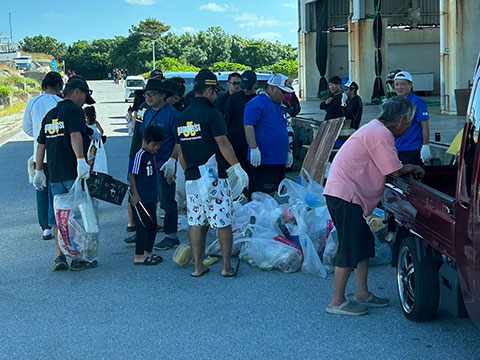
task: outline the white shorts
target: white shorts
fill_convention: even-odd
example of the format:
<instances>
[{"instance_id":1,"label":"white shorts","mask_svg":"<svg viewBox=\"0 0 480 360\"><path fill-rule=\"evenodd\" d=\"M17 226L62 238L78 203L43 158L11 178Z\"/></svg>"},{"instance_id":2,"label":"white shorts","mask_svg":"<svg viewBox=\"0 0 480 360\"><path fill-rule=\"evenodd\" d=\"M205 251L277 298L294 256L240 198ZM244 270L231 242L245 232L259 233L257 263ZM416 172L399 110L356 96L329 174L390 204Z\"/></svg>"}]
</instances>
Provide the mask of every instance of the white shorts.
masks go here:
<instances>
[{"instance_id":1,"label":"white shorts","mask_svg":"<svg viewBox=\"0 0 480 360\"><path fill-rule=\"evenodd\" d=\"M218 181L213 181L210 187L207 201L200 194L198 184L198 180L188 180L185 184L186 194L187 212L188 224L191 226L209 226L213 228L223 228L231 225L233 212L233 202L231 196L231 189L228 179L218 179Z\"/></svg>"}]
</instances>

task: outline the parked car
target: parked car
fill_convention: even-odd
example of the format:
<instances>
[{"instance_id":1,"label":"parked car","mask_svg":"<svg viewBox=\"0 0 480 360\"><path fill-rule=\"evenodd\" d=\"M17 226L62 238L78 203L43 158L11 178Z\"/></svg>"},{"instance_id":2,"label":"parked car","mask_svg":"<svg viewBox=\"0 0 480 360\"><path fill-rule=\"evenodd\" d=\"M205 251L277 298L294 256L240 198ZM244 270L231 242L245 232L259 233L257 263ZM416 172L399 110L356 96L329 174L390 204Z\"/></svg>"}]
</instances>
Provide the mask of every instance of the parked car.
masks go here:
<instances>
[{"instance_id":1,"label":"parked car","mask_svg":"<svg viewBox=\"0 0 480 360\"><path fill-rule=\"evenodd\" d=\"M474 74L474 81L469 101L461 148L454 165L424 166L426 174L422 182L409 178L388 177L384 197L386 219L389 231L394 232L393 253L392 266L397 267L397 287L403 313L409 319L415 321L431 320L436 314L440 302L441 306L456 316L469 315L474 322L480 325L480 146L478 146L480 129L480 56Z\"/></svg>"},{"instance_id":2,"label":"parked car","mask_svg":"<svg viewBox=\"0 0 480 360\"><path fill-rule=\"evenodd\" d=\"M141 76L127 76L126 80L125 81L125 102L133 101L135 96L134 92L136 91L134 90L140 90L144 89L145 85L145 79Z\"/></svg>"}]
</instances>

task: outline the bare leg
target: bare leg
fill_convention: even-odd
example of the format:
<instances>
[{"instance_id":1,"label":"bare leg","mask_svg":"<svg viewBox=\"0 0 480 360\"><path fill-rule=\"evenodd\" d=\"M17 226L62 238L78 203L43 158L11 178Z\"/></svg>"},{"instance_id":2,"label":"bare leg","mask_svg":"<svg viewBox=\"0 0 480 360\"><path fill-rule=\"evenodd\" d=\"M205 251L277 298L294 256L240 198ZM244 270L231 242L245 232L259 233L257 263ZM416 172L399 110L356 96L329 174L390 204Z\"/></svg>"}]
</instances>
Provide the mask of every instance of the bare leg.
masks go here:
<instances>
[{"instance_id":1,"label":"bare leg","mask_svg":"<svg viewBox=\"0 0 480 360\"><path fill-rule=\"evenodd\" d=\"M330 305L333 307L338 307L343 304L346 300L345 296L345 292L346 286L352 270L349 268L335 267L334 284L334 291L332 299Z\"/></svg>"},{"instance_id":2,"label":"bare leg","mask_svg":"<svg viewBox=\"0 0 480 360\"><path fill-rule=\"evenodd\" d=\"M134 227L135 225L134 221L131 207L130 202L127 203L128 215L128 219L127 226L130 227Z\"/></svg>"},{"instance_id":3,"label":"bare leg","mask_svg":"<svg viewBox=\"0 0 480 360\"><path fill-rule=\"evenodd\" d=\"M221 275L225 276L231 273L232 269L230 264L230 260L232 249L233 239L232 230L231 226L226 226L228 227L218 228L218 235L221 248L222 255L223 261Z\"/></svg>"},{"instance_id":4,"label":"bare leg","mask_svg":"<svg viewBox=\"0 0 480 360\"><path fill-rule=\"evenodd\" d=\"M206 235L207 237L208 227L204 226L191 226L189 232L189 238L192 250L194 262L195 271L193 272L194 276L198 276L202 274L207 268L203 265L202 259L205 255Z\"/></svg>"},{"instance_id":5,"label":"bare leg","mask_svg":"<svg viewBox=\"0 0 480 360\"><path fill-rule=\"evenodd\" d=\"M355 269L356 287L356 293L355 300L361 302L367 300L370 295L371 295L368 289L368 284L367 280L368 274L368 259L366 259L357 264L357 268Z\"/></svg>"}]
</instances>

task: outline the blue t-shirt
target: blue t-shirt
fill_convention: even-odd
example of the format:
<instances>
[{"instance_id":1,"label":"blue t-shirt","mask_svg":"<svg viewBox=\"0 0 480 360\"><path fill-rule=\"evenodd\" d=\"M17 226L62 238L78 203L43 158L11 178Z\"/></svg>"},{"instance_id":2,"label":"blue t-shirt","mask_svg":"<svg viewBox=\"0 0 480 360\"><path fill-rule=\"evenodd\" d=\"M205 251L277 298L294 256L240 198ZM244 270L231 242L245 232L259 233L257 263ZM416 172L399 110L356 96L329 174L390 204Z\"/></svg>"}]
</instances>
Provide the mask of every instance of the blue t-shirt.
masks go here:
<instances>
[{"instance_id":1,"label":"blue t-shirt","mask_svg":"<svg viewBox=\"0 0 480 360\"><path fill-rule=\"evenodd\" d=\"M244 116L244 125L254 126L256 142L261 153L261 164L267 164L286 165L289 146L287 126L287 114L285 110L280 104L275 104L266 94L262 94L249 101L245 107ZM250 150L247 157L250 161Z\"/></svg>"},{"instance_id":2,"label":"blue t-shirt","mask_svg":"<svg viewBox=\"0 0 480 360\"><path fill-rule=\"evenodd\" d=\"M407 98L409 100L416 106L416 110L414 116L411 126L404 135L399 138L395 138L395 142L397 151L405 151L418 150L422 148L423 142L423 134L421 122L429 119L428 110L426 105L422 99L411 92Z\"/></svg>"},{"instance_id":3,"label":"blue t-shirt","mask_svg":"<svg viewBox=\"0 0 480 360\"><path fill-rule=\"evenodd\" d=\"M155 158L153 154L143 149L140 149L132 160L130 158L129 174L134 174L137 191L143 203L158 203L157 180L157 168Z\"/></svg>"},{"instance_id":4,"label":"blue t-shirt","mask_svg":"<svg viewBox=\"0 0 480 360\"><path fill-rule=\"evenodd\" d=\"M151 124L160 127L163 133L163 139L159 150L157 151L156 156L158 167L162 163L169 159L170 155L171 155L175 145L175 122L179 115L179 113L176 109L166 103L158 112L150 107L145 111L143 122L139 130L143 133L144 129Z\"/></svg>"}]
</instances>

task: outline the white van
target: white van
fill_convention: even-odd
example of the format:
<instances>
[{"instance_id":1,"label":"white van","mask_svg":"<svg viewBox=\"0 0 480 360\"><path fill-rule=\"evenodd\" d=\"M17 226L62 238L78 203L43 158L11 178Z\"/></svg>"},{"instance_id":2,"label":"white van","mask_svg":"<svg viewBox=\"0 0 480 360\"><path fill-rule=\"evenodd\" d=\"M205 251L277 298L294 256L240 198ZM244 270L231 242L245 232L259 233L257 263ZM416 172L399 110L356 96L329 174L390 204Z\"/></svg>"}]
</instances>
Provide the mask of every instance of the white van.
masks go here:
<instances>
[{"instance_id":1,"label":"white van","mask_svg":"<svg viewBox=\"0 0 480 360\"><path fill-rule=\"evenodd\" d=\"M133 101L135 96L134 92L137 90L143 90L145 86L145 79L141 76L127 76L125 83L125 102Z\"/></svg>"}]
</instances>

